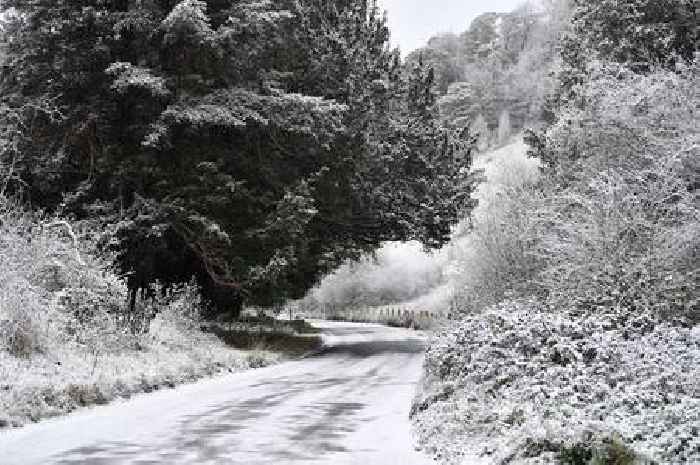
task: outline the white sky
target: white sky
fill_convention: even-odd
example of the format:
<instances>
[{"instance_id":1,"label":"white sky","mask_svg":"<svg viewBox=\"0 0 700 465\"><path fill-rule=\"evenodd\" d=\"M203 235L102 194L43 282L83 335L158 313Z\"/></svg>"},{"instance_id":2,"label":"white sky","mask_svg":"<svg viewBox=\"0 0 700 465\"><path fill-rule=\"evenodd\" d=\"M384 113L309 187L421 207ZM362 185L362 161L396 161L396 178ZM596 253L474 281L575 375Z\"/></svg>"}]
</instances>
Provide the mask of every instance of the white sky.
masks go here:
<instances>
[{"instance_id":1,"label":"white sky","mask_svg":"<svg viewBox=\"0 0 700 465\"><path fill-rule=\"evenodd\" d=\"M380 5L388 11L390 28L392 35L392 44L399 46L404 56L413 50L424 45L430 37L442 32L449 32L460 33L467 29L471 21L480 14L488 12L510 12L525 1L523 0L379 0Z\"/></svg>"}]
</instances>

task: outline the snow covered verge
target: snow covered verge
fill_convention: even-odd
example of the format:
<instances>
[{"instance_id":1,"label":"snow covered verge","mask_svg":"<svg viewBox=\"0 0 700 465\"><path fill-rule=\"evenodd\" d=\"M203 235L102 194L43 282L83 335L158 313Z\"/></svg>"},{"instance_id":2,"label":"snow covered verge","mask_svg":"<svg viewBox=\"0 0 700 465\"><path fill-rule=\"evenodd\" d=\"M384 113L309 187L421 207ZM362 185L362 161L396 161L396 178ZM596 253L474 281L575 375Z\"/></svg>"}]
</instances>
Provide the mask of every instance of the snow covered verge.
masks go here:
<instances>
[{"instance_id":1,"label":"snow covered verge","mask_svg":"<svg viewBox=\"0 0 700 465\"><path fill-rule=\"evenodd\" d=\"M133 394L158 390L220 374L235 372L267 365L279 361L280 355L270 352L258 351L254 352L234 350L226 346L215 336L194 331L189 334L178 334L179 343L169 343L158 341L156 336L138 349L100 355L96 357L88 351L73 348L46 354L35 355L30 358L17 358L0 351L0 427L20 426L26 423L70 412L78 408L95 404L103 404L117 398L129 397ZM154 325L162 324L157 320Z\"/></svg>"},{"instance_id":2,"label":"snow covered verge","mask_svg":"<svg viewBox=\"0 0 700 465\"><path fill-rule=\"evenodd\" d=\"M427 352L424 388L413 406L412 414L420 445L444 464L544 464L633 463L633 457L640 463L700 463L700 327L666 322L648 315L631 315L612 311L594 316L550 311L533 300L516 300L494 306L482 314L466 317L457 327L438 333Z\"/></svg>"},{"instance_id":3,"label":"snow covered verge","mask_svg":"<svg viewBox=\"0 0 700 465\"><path fill-rule=\"evenodd\" d=\"M127 291L124 283L112 270L109 261L101 259L90 252L87 240L80 234L76 225L25 211L9 199L0 197L0 427L14 426L69 412L83 406L108 402L115 398L175 385L219 373L238 371L275 362L281 356L264 350L244 351L229 348L215 335L202 333L197 309L200 305L199 294L193 286L185 286L147 304L142 303L137 312L126 311Z\"/></svg>"}]
</instances>

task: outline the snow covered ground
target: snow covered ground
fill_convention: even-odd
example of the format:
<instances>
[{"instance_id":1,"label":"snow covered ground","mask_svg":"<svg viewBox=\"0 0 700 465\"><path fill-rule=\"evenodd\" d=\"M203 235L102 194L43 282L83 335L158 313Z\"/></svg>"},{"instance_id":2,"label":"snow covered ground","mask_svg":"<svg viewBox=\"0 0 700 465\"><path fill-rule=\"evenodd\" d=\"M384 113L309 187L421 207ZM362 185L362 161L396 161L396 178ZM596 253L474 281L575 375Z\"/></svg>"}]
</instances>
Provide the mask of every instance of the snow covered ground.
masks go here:
<instances>
[{"instance_id":1,"label":"snow covered ground","mask_svg":"<svg viewBox=\"0 0 700 465\"><path fill-rule=\"evenodd\" d=\"M375 325L317 322L322 327L328 347L321 353L313 357L132 398L106 406L88 409L20 429L0 432L0 457L4 465L161 463L172 464L308 464L417 465L430 463L429 459L412 448L408 415L423 360L424 341L421 333Z\"/></svg>"}]
</instances>

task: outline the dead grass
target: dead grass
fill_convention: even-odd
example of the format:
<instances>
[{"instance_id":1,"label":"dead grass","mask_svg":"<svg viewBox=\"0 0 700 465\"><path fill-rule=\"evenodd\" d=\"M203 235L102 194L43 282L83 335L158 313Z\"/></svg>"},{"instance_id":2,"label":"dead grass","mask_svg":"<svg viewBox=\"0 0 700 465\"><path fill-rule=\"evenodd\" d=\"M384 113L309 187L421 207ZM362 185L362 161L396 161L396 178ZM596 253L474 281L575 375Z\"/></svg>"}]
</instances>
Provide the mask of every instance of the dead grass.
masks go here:
<instances>
[{"instance_id":1,"label":"dead grass","mask_svg":"<svg viewBox=\"0 0 700 465\"><path fill-rule=\"evenodd\" d=\"M246 328L240 326L230 329L223 325L207 325L206 330L217 336L227 345L240 350L251 351L255 353L266 352L278 353L285 357L297 358L318 350L322 344L321 338L314 334L304 334L276 329Z\"/></svg>"}]
</instances>

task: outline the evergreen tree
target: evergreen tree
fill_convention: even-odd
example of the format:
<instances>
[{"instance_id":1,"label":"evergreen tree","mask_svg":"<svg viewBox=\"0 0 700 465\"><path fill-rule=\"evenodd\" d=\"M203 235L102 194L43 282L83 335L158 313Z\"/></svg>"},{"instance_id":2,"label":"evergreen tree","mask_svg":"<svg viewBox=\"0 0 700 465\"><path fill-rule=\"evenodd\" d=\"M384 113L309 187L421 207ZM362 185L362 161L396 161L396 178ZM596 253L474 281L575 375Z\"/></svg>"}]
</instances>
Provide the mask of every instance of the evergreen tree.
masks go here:
<instances>
[{"instance_id":1,"label":"evergreen tree","mask_svg":"<svg viewBox=\"0 0 700 465\"><path fill-rule=\"evenodd\" d=\"M265 305L303 294L320 276L348 258L354 258L388 240L420 240L428 247L438 247L447 241L451 227L470 207L469 138L445 131L434 121L433 75L419 66L409 73L401 66L398 53L388 48L388 30L375 2L352 0L331 2L309 1L198 0L82 1L9 0L6 4L22 13L14 20L1 92L6 106L21 116L16 122L17 150L2 157L12 157L36 204L84 218L98 218L104 226L106 243L117 249L122 270L128 274L133 299L157 279L167 284L185 281L195 274L216 311L236 310L244 300Z\"/></svg>"}]
</instances>

